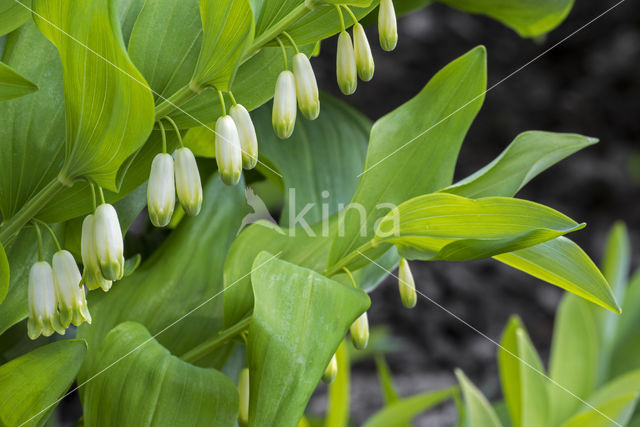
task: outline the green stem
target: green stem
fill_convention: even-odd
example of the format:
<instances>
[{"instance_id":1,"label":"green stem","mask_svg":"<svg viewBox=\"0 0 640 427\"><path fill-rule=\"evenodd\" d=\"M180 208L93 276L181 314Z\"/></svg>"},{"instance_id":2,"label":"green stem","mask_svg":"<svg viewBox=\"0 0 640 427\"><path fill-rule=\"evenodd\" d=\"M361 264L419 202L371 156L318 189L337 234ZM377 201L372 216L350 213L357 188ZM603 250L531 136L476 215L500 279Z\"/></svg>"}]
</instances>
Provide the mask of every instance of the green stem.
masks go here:
<instances>
[{"instance_id":1,"label":"green stem","mask_svg":"<svg viewBox=\"0 0 640 427\"><path fill-rule=\"evenodd\" d=\"M219 97L219 99L221 106L222 112L222 116L227 116L226 109L224 98L222 91L218 90L217 92Z\"/></svg>"},{"instance_id":2,"label":"green stem","mask_svg":"<svg viewBox=\"0 0 640 427\"><path fill-rule=\"evenodd\" d=\"M34 197L27 201L25 205L0 228L0 242L4 245L20 231L24 225L31 221L52 198L66 186L59 178L56 178L39 191Z\"/></svg>"},{"instance_id":3,"label":"green stem","mask_svg":"<svg viewBox=\"0 0 640 427\"><path fill-rule=\"evenodd\" d=\"M156 108L155 112L156 118L161 119L163 118L197 95L202 91L202 88L196 87L191 84L183 87L168 98L164 99Z\"/></svg>"},{"instance_id":4,"label":"green stem","mask_svg":"<svg viewBox=\"0 0 640 427\"><path fill-rule=\"evenodd\" d=\"M334 5L338 13L341 27L341 32L344 32L345 30L345 26L343 14L341 9L339 5L335 4L337 5Z\"/></svg>"},{"instance_id":5,"label":"green stem","mask_svg":"<svg viewBox=\"0 0 640 427\"><path fill-rule=\"evenodd\" d=\"M61 251L62 249L60 244L52 228L46 223L40 220L36 219L34 219L34 224L36 224L36 228L38 223L42 225L46 228L50 235L57 249L57 251Z\"/></svg>"},{"instance_id":6,"label":"green stem","mask_svg":"<svg viewBox=\"0 0 640 427\"><path fill-rule=\"evenodd\" d=\"M277 23L259 36L254 40L251 46L247 51L245 58L250 57L289 27L300 19L314 7L316 1L311 1L309 2L303 2ZM308 6L307 3L311 3Z\"/></svg>"},{"instance_id":7,"label":"green stem","mask_svg":"<svg viewBox=\"0 0 640 427\"><path fill-rule=\"evenodd\" d=\"M101 204L105 204L106 203L102 187L98 186L98 191L100 199Z\"/></svg>"},{"instance_id":8,"label":"green stem","mask_svg":"<svg viewBox=\"0 0 640 427\"><path fill-rule=\"evenodd\" d=\"M230 91L229 90L228 94L232 102L232 103L234 106L237 105L236 99L235 98L232 92Z\"/></svg>"},{"instance_id":9,"label":"green stem","mask_svg":"<svg viewBox=\"0 0 640 427\"><path fill-rule=\"evenodd\" d=\"M189 363L193 363L201 359L220 346L230 341L245 330L249 325L251 318L250 315L234 325L220 332L215 336L201 343L181 356L181 359Z\"/></svg>"},{"instance_id":10,"label":"green stem","mask_svg":"<svg viewBox=\"0 0 640 427\"><path fill-rule=\"evenodd\" d=\"M324 273L326 277L331 277L341 272L355 259L363 255L360 254L365 252L376 247L380 242L373 243L375 242L372 240L362 246L352 252L342 259L337 263L330 267Z\"/></svg>"},{"instance_id":11,"label":"green stem","mask_svg":"<svg viewBox=\"0 0 640 427\"><path fill-rule=\"evenodd\" d=\"M343 5L343 6L347 11L351 18L352 18L354 25L358 23L358 19L357 18L347 5Z\"/></svg>"},{"instance_id":12,"label":"green stem","mask_svg":"<svg viewBox=\"0 0 640 427\"><path fill-rule=\"evenodd\" d=\"M41 232L36 222L33 222L33 223L36 233L38 248L38 261L42 261L43 259L43 245Z\"/></svg>"},{"instance_id":13,"label":"green stem","mask_svg":"<svg viewBox=\"0 0 640 427\"><path fill-rule=\"evenodd\" d=\"M164 125L163 125L161 120L159 120L158 123L161 132L162 144L162 153L166 153L167 152L167 148L166 135Z\"/></svg>"},{"instance_id":14,"label":"green stem","mask_svg":"<svg viewBox=\"0 0 640 427\"><path fill-rule=\"evenodd\" d=\"M90 182L89 183L91 191L92 203L93 209L93 211L94 213L97 207L97 201L96 196L94 183Z\"/></svg>"},{"instance_id":15,"label":"green stem","mask_svg":"<svg viewBox=\"0 0 640 427\"><path fill-rule=\"evenodd\" d=\"M284 30L282 34L287 38L294 49L296 53L299 53L299 50L293 38L285 31Z\"/></svg>"},{"instance_id":16,"label":"green stem","mask_svg":"<svg viewBox=\"0 0 640 427\"><path fill-rule=\"evenodd\" d=\"M288 68L287 60L287 56L286 49L283 43L279 37L276 37L276 39L281 49L283 60L284 69L287 70Z\"/></svg>"}]
</instances>

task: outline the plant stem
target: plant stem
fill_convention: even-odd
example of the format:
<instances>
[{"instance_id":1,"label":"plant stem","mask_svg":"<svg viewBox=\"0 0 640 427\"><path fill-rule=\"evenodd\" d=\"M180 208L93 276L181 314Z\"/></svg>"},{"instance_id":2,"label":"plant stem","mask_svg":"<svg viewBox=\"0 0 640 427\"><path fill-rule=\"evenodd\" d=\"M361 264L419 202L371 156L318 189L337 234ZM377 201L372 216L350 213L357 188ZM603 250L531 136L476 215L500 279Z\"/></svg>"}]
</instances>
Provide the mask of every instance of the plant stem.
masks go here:
<instances>
[{"instance_id":1,"label":"plant stem","mask_svg":"<svg viewBox=\"0 0 640 427\"><path fill-rule=\"evenodd\" d=\"M372 240L353 251L332 266L326 269L324 275L327 277L331 277L341 272L344 272L345 267L346 267L355 259L361 256L361 253L365 253L367 251L376 247L380 242L375 242Z\"/></svg>"},{"instance_id":2,"label":"plant stem","mask_svg":"<svg viewBox=\"0 0 640 427\"><path fill-rule=\"evenodd\" d=\"M155 113L157 119L162 119L192 98L199 94L201 89L193 87L189 84L180 89L168 98L164 99L156 108Z\"/></svg>"},{"instance_id":3,"label":"plant stem","mask_svg":"<svg viewBox=\"0 0 640 427\"><path fill-rule=\"evenodd\" d=\"M0 242L4 245L21 230L23 226L33 219L50 200L60 191L66 186L58 177L44 187L32 198L27 201L23 207L4 224L0 229Z\"/></svg>"},{"instance_id":4,"label":"plant stem","mask_svg":"<svg viewBox=\"0 0 640 427\"><path fill-rule=\"evenodd\" d=\"M217 335L201 343L181 356L181 359L189 363L193 363L201 359L220 346L228 342L244 331L249 325L251 318L251 316L245 318L229 328L219 332Z\"/></svg>"}]
</instances>

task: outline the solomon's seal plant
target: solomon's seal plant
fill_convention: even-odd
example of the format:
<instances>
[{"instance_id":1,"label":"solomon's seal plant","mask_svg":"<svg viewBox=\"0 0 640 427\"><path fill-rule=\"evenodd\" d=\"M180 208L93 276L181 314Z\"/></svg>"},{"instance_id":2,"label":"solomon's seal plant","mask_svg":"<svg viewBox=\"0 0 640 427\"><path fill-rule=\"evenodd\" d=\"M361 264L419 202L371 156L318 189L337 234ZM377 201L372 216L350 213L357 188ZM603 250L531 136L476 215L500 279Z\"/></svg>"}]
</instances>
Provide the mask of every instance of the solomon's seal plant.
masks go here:
<instances>
[{"instance_id":1,"label":"solomon's seal plant","mask_svg":"<svg viewBox=\"0 0 640 427\"><path fill-rule=\"evenodd\" d=\"M398 44L397 17L421 3L359 0L176 0L134 1L0 0L1 45L0 82L0 163L0 341L15 350L0 370L1 425L43 425L74 380L78 385L84 426L215 425L293 426L307 421L303 411L321 378L338 388L348 370L346 335L361 352L376 342L366 314L371 303L368 296L398 264L400 300L405 307L415 307L418 297L408 261L494 259L564 289L590 304L618 314L617 294L586 253L567 236L585 225L536 202L514 198L520 189L544 169L598 140L580 135L532 131L521 133L492 163L454 184L453 173L462 141L485 100L487 52L480 45L443 67L415 97L373 123L343 102L319 91L310 59L324 40L337 34L336 73L339 88L345 95L355 92L358 80L371 81L376 65L363 27L377 20L382 49L391 50ZM442 0L453 7L493 17L526 37L538 37L556 27L570 10L572 1L510 2ZM123 236L145 207L152 225L167 228L165 241L139 255ZM345 414L332 418L333 425L346 425ZM56 341L40 337L70 332ZM270 215L282 204L278 224ZM436 401L457 393L446 389Z\"/></svg>"}]
</instances>

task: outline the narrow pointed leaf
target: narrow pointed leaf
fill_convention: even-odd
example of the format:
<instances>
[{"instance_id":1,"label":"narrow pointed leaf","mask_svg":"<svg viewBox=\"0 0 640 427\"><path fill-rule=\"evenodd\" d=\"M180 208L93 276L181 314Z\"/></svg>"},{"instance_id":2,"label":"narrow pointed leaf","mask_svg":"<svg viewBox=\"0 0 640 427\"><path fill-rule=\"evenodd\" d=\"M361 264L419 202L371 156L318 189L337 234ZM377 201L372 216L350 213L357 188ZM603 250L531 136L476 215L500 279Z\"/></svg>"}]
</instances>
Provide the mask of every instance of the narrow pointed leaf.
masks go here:
<instances>
[{"instance_id":1,"label":"narrow pointed leaf","mask_svg":"<svg viewBox=\"0 0 640 427\"><path fill-rule=\"evenodd\" d=\"M500 427L501 424L495 412L489 403L486 398L466 376L459 368L455 373L460 384L464 401L466 422L469 427Z\"/></svg>"},{"instance_id":2,"label":"narrow pointed leaf","mask_svg":"<svg viewBox=\"0 0 640 427\"><path fill-rule=\"evenodd\" d=\"M637 356L640 352L640 331L638 327L640 323L640 273L636 273L632 278L626 291L622 310L624 314L620 319L616 333L615 345L609 367L609 376L614 377L629 371L640 369L640 361Z\"/></svg>"},{"instance_id":3,"label":"narrow pointed leaf","mask_svg":"<svg viewBox=\"0 0 640 427\"><path fill-rule=\"evenodd\" d=\"M338 367L338 371L334 380L328 387L328 403L327 414L325 420L325 427L348 427L350 411L350 371L351 367L347 347L349 345L346 340L343 340L335 353Z\"/></svg>"},{"instance_id":4,"label":"narrow pointed leaf","mask_svg":"<svg viewBox=\"0 0 640 427\"><path fill-rule=\"evenodd\" d=\"M37 85L33 83L21 75L9 66L4 63L0 62L0 102L26 95L35 91L38 89Z\"/></svg>"},{"instance_id":5,"label":"narrow pointed leaf","mask_svg":"<svg viewBox=\"0 0 640 427\"><path fill-rule=\"evenodd\" d=\"M562 427L608 427L615 423L618 425L626 425L632 414L636 406L638 397L638 392L617 397L601 404L592 409L581 412L562 424Z\"/></svg>"},{"instance_id":6,"label":"narrow pointed leaf","mask_svg":"<svg viewBox=\"0 0 640 427\"><path fill-rule=\"evenodd\" d=\"M31 6L31 0L0 0L0 36L10 33L18 28L28 21L31 16L31 12L29 9Z\"/></svg>"},{"instance_id":7,"label":"narrow pointed leaf","mask_svg":"<svg viewBox=\"0 0 640 427\"><path fill-rule=\"evenodd\" d=\"M0 304L4 300L7 294L9 288L10 280L10 267L6 252L1 243L0 246Z\"/></svg>"},{"instance_id":8,"label":"narrow pointed leaf","mask_svg":"<svg viewBox=\"0 0 640 427\"><path fill-rule=\"evenodd\" d=\"M376 368L380 385L384 400L386 405L392 404L398 401L400 398L395 388L389 367L384 358L384 356L380 355L375 358Z\"/></svg>"}]
</instances>

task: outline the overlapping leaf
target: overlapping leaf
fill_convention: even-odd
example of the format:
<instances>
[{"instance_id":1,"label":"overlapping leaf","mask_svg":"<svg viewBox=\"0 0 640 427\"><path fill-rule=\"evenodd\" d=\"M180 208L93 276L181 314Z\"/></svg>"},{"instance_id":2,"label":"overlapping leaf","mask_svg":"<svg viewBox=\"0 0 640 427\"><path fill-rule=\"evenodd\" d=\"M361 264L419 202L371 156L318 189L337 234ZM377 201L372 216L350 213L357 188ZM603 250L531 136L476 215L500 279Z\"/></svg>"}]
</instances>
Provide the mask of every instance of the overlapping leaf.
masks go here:
<instances>
[{"instance_id":1,"label":"overlapping leaf","mask_svg":"<svg viewBox=\"0 0 640 427\"><path fill-rule=\"evenodd\" d=\"M477 388L466 376L461 370L456 370L456 375L460 384L465 406L466 425L470 427L498 427L502 426L495 412L483 394Z\"/></svg>"},{"instance_id":2,"label":"overlapping leaf","mask_svg":"<svg viewBox=\"0 0 640 427\"><path fill-rule=\"evenodd\" d=\"M39 88L36 85L18 73L9 66L4 63L0 62L0 102L26 95L33 92Z\"/></svg>"},{"instance_id":3,"label":"overlapping leaf","mask_svg":"<svg viewBox=\"0 0 640 427\"><path fill-rule=\"evenodd\" d=\"M0 0L0 36L10 33L21 26L29 20L31 16L31 0Z\"/></svg>"}]
</instances>

